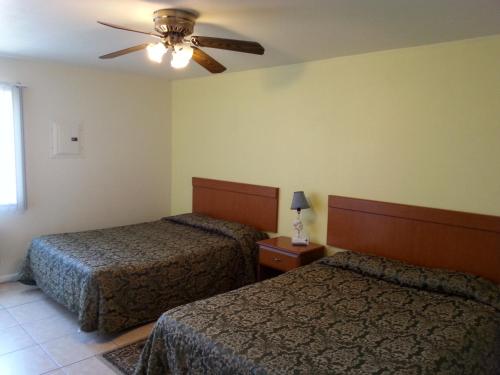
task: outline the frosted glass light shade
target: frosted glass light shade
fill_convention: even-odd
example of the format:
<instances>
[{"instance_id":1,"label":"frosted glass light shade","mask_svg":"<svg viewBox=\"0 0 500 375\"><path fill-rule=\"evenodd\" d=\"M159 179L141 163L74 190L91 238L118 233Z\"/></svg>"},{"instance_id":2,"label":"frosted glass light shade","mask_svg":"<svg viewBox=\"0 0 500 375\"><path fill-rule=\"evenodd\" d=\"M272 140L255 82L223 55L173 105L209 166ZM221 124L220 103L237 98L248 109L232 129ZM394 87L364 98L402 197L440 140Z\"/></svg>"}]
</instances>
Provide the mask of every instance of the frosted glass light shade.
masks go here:
<instances>
[{"instance_id":1,"label":"frosted glass light shade","mask_svg":"<svg viewBox=\"0 0 500 375\"><path fill-rule=\"evenodd\" d=\"M188 44L181 44L175 46L172 54L171 66L174 68L179 69L186 67L189 63L189 62L192 57L193 53L193 48Z\"/></svg>"},{"instance_id":2,"label":"frosted glass light shade","mask_svg":"<svg viewBox=\"0 0 500 375\"><path fill-rule=\"evenodd\" d=\"M166 47L160 42L161 43L152 44L148 45L147 50L148 58L152 61L157 63L161 63L163 58L163 56L167 51Z\"/></svg>"}]
</instances>

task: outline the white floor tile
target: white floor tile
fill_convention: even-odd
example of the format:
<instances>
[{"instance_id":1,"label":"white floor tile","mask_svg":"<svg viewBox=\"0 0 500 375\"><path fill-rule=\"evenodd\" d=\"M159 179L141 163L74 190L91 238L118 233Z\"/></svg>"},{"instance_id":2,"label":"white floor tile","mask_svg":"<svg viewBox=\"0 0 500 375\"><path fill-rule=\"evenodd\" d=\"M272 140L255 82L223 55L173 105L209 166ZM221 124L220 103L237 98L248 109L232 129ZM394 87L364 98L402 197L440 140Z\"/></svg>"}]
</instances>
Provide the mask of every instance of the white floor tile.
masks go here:
<instances>
[{"instance_id":1,"label":"white floor tile","mask_svg":"<svg viewBox=\"0 0 500 375\"><path fill-rule=\"evenodd\" d=\"M137 328L128 331L124 333L113 339L113 342L119 347L143 339L147 338L151 332L153 328L155 323L153 322Z\"/></svg>"},{"instance_id":2,"label":"white floor tile","mask_svg":"<svg viewBox=\"0 0 500 375\"><path fill-rule=\"evenodd\" d=\"M7 309L14 318L21 324L33 322L39 320L53 316L59 314L69 313L64 307L51 300L47 299L37 301L28 303L14 307L8 308Z\"/></svg>"},{"instance_id":3,"label":"white floor tile","mask_svg":"<svg viewBox=\"0 0 500 375\"><path fill-rule=\"evenodd\" d=\"M58 375L69 374L114 375L119 373L96 355L147 337L154 326L154 322L128 331L118 335L102 335L95 332L78 332L78 324L76 315L71 313L63 307L46 297L38 288L17 283L5 283L0 285L0 375L33 375L37 374L50 375Z\"/></svg>"},{"instance_id":4,"label":"white floor tile","mask_svg":"<svg viewBox=\"0 0 500 375\"><path fill-rule=\"evenodd\" d=\"M37 288L30 286L26 286L22 284L18 283L13 283L18 285L0 288L0 304L5 308L17 306L23 304L35 301L46 298L41 290Z\"/></svg>"},{"instance_id":5,"label":"white floor tile","mask_svg":"<svg viewBox=\"0 0 500 375\"><path fill-rule=\"evenodd\" d=\"M105 364L99 359L95 357L90 358L63 368L65 374L70 375L114 375L118 374Z\"/></svg>"},{"instance_id":6,"label":"white floor tile","mask_svg":"<svg viewBox=\"0 0 500 375\"><path fill-rule=\"evenodd\" d=\"M0 310L0 330L3 329L18 325L18 323L7 310Z\"/></svg>"},{"instance_id":7,"label":"white floor tile","mask_svg":"<svg viewBox=\"0 0 500 375\"><path fill-rule=\"evenodd\" d=\"M25 348L36 344L33 339L29 336L21 326L19 325L1 330L0 331L0 355L4 354Z\"/></svg>"},{"instance_id":8,"label":"white floor tile","mask_svg":"<svg viewBox=\"0 0 500 375\"><path fill-rule=\"evenodd\" d=\"M111 343L117 336L118 338L118 334L104 334L97 332L99 331L86 332L82 331L78 331L78 334L74 335L77 336L80 341L88 342L92 341L93 342L99 342L104 343L109 342Z\"/></svg>"},{"instance_id":9,"label":"white floor tile","mask_svg":"<svg viewBox=\"0 0 500 375\"><path fill-rule=\"evenodd\" d=\"M58 314L50 317L21 325L27 332L37 343L41 343L67 335L77 333L79 328L77 321L76 316L69 316L66 314Z\"/></svg>"},{"instance_id":10,"label":"white floor tile","mask_svg":"<svg viewBox=\"0 0 500 375\"><path fill-rule=\"evenodd\" d=\"M41 345L46 352L61 366L66 366L109 350L116 348L116 346L113 342L106 338L102 338L95 334L78 333L45 342Z\"/></svg>"},{"instance_id":11,"label":"white floor tile","mask_svg":"<svg viewBox=\"0 0 500 375\"><path fill-rule=\"evenodd\" d=\"M5 375L36 375L45 373L58 367L39 346L34 346L29 348L28 348L0 356L0 374Z\"/></svg>"},{"instance_id":12,"label":"white floor tile","mask_svg":"<svg viewBox=\"0 0 500 375\"><path fill-rule=\"evenodd\" d=\"M3 293L8 292L12 292L12 291L16 292L28 290L33 289L38 289L36 286L32 285L26 285L19 282L6 282L4 283L0 283L0 295Z\"/></svg>"},{"instance_id":13,"label":"white floor tile","mask_svg":"<svg viewBox=\"0 0 500 375\"><path fill-rule=\"evenodd\" d=\"M62 369L58 369L44 373L42 374L45 375L66 375ZM98 374L93 374L96 375L100 375Z\"/></svg>"}]
</instances>

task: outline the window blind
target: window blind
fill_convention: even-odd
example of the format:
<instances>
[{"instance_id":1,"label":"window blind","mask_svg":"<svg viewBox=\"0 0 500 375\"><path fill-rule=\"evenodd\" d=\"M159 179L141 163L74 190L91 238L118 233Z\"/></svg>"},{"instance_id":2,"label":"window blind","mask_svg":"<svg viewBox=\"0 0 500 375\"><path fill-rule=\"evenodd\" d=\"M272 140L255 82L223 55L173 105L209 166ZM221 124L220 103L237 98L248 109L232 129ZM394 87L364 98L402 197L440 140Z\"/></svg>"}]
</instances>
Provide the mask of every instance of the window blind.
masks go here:
<instances>
[{"instance_id":1,"label":"window blind","mask_svg":"<svg viewBox=\"0 0 500 375\"><path fill-rule=\"evenodd\" d=\"M23 124L22 123L22 87L11 84L0 83L0 211L15 210L24 210L26 207L26 199L24 159Z\"/></svg>"}]
</instances>

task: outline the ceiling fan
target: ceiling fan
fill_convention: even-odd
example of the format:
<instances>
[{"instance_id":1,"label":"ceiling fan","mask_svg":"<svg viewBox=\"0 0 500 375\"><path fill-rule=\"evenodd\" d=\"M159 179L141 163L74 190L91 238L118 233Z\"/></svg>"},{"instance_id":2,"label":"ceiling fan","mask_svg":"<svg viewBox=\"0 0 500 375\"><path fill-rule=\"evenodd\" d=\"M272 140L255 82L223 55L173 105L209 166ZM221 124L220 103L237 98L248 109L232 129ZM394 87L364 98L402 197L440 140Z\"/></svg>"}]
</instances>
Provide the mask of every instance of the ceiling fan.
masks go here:
<instances>
[{"instance_id":1,"label":"ceiling fan","mask_svg":"<svg viewBox=\"0 0 500 375\"><path fill-rule=\"evenodd\" d=\"M191 59L212 73L220 73L226 70L224 66L199 48L204 47L214 48L261 55L264 55L264 48L257 42L200 36L192 35L197 16L193 13L185 10L173 9L161 9L154 12L153 17L155 31L149 32L136 30L100 21L96 21L103 25L118 29L149 35L161 40L156 43L144 43L101 56L100 59L110 59L140 50L146 49L150 60L161 64L164 54L170 51L172 55L171 66L178 69L186 67Z\"/></svg>"}]
</instances>

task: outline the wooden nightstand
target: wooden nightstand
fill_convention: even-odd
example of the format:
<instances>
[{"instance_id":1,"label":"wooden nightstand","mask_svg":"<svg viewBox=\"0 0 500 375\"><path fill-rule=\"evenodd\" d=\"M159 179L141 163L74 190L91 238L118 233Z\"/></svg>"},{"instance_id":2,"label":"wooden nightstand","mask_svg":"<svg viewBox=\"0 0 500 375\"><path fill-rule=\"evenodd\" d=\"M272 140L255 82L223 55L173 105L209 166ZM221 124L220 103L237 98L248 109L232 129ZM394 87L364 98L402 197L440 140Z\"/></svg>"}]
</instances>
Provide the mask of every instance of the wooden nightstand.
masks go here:
<instances>
[{"instance_id":1,"label":"wooden nightstand","mask_svg":"<svg viewBox=\"0 0 500 375\"><path fill-rule=\"evenodd\" d=\"M312 243L306 246L296 246L291 243L291 238L287 237L277 237L256 242L259 246L259 262L257 276L259 281L272 276L279 274L307 264L324 256L324 246Z\"/></svg>"}]
</instances>

